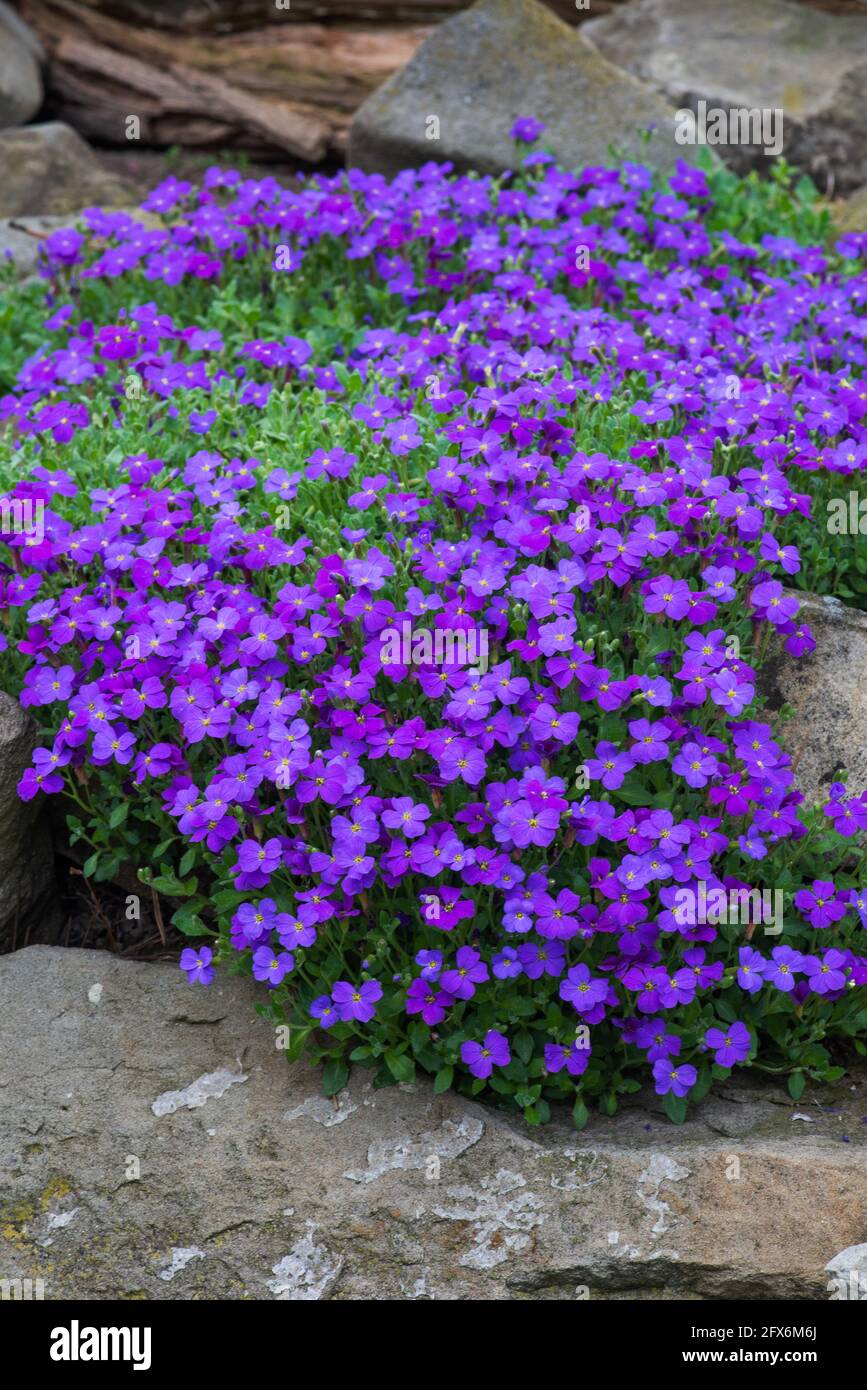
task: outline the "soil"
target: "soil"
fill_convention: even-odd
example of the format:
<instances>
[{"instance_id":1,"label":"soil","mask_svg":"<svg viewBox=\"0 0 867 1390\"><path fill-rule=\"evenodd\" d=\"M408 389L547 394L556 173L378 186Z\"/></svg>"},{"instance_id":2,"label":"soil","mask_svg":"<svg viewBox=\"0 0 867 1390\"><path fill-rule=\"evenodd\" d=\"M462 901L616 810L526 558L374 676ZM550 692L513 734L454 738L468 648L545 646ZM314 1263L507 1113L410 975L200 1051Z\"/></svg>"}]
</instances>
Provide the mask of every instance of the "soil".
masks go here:
<instances>
[{"instance_id":1,"label":"soil","mask_svg":"<svg viewBox=\"0 0 867 1390\"><path fill-rule=\"evenodd\" d=\"M138 894L140 918L131 920L127 916L127 891L108 883L95 883L84 878L81 869L66 859L58 856L56 862L57 884L64 920L59 936L54 944L76 947L107 950L120 957L142 961L175 960L188 941L166 920L156 920L151 895L143 884Z\"/></svg>"}]
</instances>

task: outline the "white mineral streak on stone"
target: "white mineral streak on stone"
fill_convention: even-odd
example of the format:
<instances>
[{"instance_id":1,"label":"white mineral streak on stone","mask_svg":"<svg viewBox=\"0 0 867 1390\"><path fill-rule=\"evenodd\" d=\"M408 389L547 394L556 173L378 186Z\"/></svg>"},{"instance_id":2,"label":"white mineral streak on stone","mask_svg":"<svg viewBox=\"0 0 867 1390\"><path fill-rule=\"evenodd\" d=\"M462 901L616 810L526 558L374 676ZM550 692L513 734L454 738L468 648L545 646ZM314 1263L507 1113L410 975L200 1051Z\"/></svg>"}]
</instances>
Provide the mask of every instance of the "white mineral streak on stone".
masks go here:
<instances>
[{"instance_id":1,"label":"white mineral streak on stone","mask_svg":"<svg viewBox=\"0 0 867 1390\"><path fill-rule=\"evenodd\" d=\"M472 1223L473 1245L460 1259L460 1265L481 1270L490 1269L503 1262L514 1252L525 1249L531 1241L528 1232L548 1219L542 1200L533 1192L519 1190L526 1187L526 1180L522 1175L501 1169L494 1177L482 1179L479 1190L464 1186L450 1187L447 1191L454 1204L450 1207L434 1207L434 1214L444 1219Z\"/></svg>"},{"instance_id":2,"label":"white mineral streak on stone","mask_svg":"<svg viewBox=\"0 0 867 1390\"><path fill-rule=\"evenodd\" d=\"M171 1263L160 1271L160 1278L165 1281L171 1281L175 1275L184 1269L192 1260L205 1258L205 1252L195 1246L190 1247L172 1247L172 1256Z\"/></svg>"},{"instance_id":3,"label":"white mineral streak on stone","mask_svg":"<svg viewBox=\"0 0 867 1390\"><path fill-rule=\"evenodd\" d=\"M337 1102L336 1108L330 1100L322 1096L310 1096L302 1103L286 1113L283 1118L286 1122L302 1117L308 1117L318 1124L328 1127L342 1123L360 1108L351 1100L348 1090L342 1090L336 1098Z\"/></svg>"},{"instance_id":4,"label":"white mineral streak on stone","mask_svg":"<svg viewBox=\"0 0 867 1390\"><path fill-rule=\"evenodd\" d=\"M239 1072L232 1072L224 1068L215 1072L202 1075L184 1089L179 1091L168 1091L160 1094L152 1104L151 1109L155 1115L162 1116L173 1113L181 1108L193 1109L203 1107L208 1100L222 1097L231 1086L246 1081L249 1075Z\"/></svg>"},{"instance_id":5,"label":"white mineral streak on stone","mask_svg":"<svg viewBox=\"0 0 867 1390\"><path fill-rule=\"evenodd\" d=\"M101 1000L103 992L103 987L101 983L95 983L90 988L88 992L88 998L91 1003L98 1004Z\"/></svg>"},{"instance_id":6,"label":"white mineral streak on stone","mask_svg":"<svg viewBox=\"0 0 867 1390\"><path fill-rule=\"evenodd\" d=\"M433 1157L440 1159L454 1159L480 1140L484 1132L484 1122L472 1117L465 1117L458 1123L447 1118L437 1130L424 1133L415 1141L406 1134L395 1139L373 1141L368 1150L366 1169L345 1170L343 1176L355 1182L368 1183L393 1170L424 1170Z\"/></svg>"},{"instance_id":7,"label":"white mineral streak on stone","mask_svg":"<svg viewBox=\"0 0 867 1390\"><path fill-rule=\"evenodd\" d=\"M324 1246L316 1244L314 1240L315 1228L314 1223L307 1221L308 1233L296 1242L291 1251L272 1267L272 1272L276 1277L266 1283L276 1299L284 1301L319 1301L334 1283L342 1267L342 1260L332 1255Z\"/></svg>"},{"instance_id":8,"label":"white mineral streak on stone","mask_svg":"<svg viewBox=\"0 0 867 1390\"><path fill-rule=\"evenodd\" d=\"M76 1208L69 1211L49 1214L48 1219L48 1230L52 1230L66 1227L72 1222L80 1209Z\"/></svg>"},{"instance_id":9,"label":"white mineral streak on stone","mask_svg":"<svg viewBox=\"0 0 867 1390\"><path fill-rule=\"evenodd\" d=\"M607 1237L609 1245L617 1245L619 1241L619 1231L609 1231Z\"/></svg>"},{"instance_id":10,"label":"white mineral streak on stone","mask_svg":"<svg viewBox=\"0 0 867 1390\"><path fill-rule=\"evenodd\" d=\"M799 1113L795 1113L791 1118L793 1122L796 1121L801 1121L809 1123L814 1123L816 1117Z\"/></svg>"},{"instance_id":11,"label":"white mineral streak on stone","mask_svg":"<svg viewBox=\"0 0 867 1390\"><path fill-rule=\"evenodd\" d=\"M660 1198L659 1194L662 1183L681 1181L690 1175L690 1170L682 1167L667 1155L656 1153L651 1156L648 1166L639 1177L638 1195L648 1210L657 1215L657 1219L652 1229L652 1234L661 1234L670 1229L667 1220L670 1210L669 1204Z\"/></svg>"}]
</instances>

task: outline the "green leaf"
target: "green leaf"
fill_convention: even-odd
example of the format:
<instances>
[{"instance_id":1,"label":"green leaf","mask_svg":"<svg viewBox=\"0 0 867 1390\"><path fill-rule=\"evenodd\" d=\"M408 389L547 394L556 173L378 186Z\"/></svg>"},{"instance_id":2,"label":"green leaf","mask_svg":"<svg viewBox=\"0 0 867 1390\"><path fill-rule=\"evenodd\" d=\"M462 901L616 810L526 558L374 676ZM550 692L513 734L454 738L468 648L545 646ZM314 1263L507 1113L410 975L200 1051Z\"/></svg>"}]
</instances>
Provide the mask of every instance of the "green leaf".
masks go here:
<instances>
[{"instance_id":1,"label":"green leaf","mask_svg":"<svg viewBox=\"0 0 867 1390\"><path fill-rule=\"evenodd\" d=\"M790 1096L796 1101L800 1098L804 1091L806 1083L806 1079L802 1071L795 1071L788 1078L787 1086Z\"/></svg>"},{"instance_id":2,"label":"green leaf","mask_svg":"<svg viewBox=\"0 0 867 1390\"><path fill-rule=\"evenodd\" d=\"M83 875L88 878L93 876L96 870L100 857L100 851L94 851L85 862L82 869Z\"/></svg>"},{"instance_id":3,"label":"green leaf","mask_svg":"<svg viewBox=\"0 0 867 1390\"><path fill-rule=\"evenodd\" d=\"M534 1045L532 1036L527 1031L522 1031L515 1036L514 1043L515 1050L520 1058L525 1064L529 1063L534 1051Z\"/></svg>"},{"instance_id":4,"label":"green leaf","mask_svg":"<svg viewBox=\"0 0 867 1390\"><path fill-rule=\"evenodd\" d=\"M116 805L112 811L108 823L110 829L116 829L125 822L129 811L129 802L125 800Z\"/></svg>"},{"instance_id":5,"label":"green leaf","mask_svg":"<svg viewBox=\"0 0 867 1390\"><path fill-rule=\"evenodd\" d=\"M391 1073L397 1082L406 1083L414 1081L416 1072L415 1063L407 1053L399 1053L392 1049L385 1051L385 1061Z\"/></svg>"},{"instance_id":6,"label":"green leaf","mask_svg":"<svg viewBox=\"0 0 867 1390\"><path fill-rule=\"evenodd\" d=\"M183 856L180 862L178 873L182 880L191 870L196 862L197 852L195 848L190 848Z\"/></svg>"},{"instance_id":7,"label":"green leaf","mask_svg":"<svg viewBox=\"0 0 867 1390\"><path fill-rule=\"evenodd\" d=\"M322 1082L324 1094L328 1097L334 1096L344 1088L349 1078L349 1067L343 1059L336 1058L329 1061L324 1068Z\"/></svg>"},{"instance_id":8,"label":"green leaf","mask_svg":"<svg viewBox=\"0 0 867 1390\"><path fill-rule=\"evenodd\" d=\"M184 904L174 912L170 920L177 929L185 935L192 937L216 935L212 930L205 926L201 919L190 904Z\"/></svg>"},{"instance_id":9,"label":"green leaf","mask_svg":"<svg viewBox=\"0 0 867 1390\"><path fill-rule=\"evenodd\" d=\"M576 1100L572 1110L572 1117L576 1129L581 1130L585 1127L589 1119L589 1111L580 1095Z\"/></svg>"},{"instance_id":10,"label":"green leaf","mask_svg":"<svg viewBox=\"0 0 867 1390\"><path fill-rule=\"evenodd\" d=\"M655 804L655 796L650 790L629 778L626 778L621 786L611 793L632 806L646 807Z\"/></svg>"},{"instance_id":11,"label":"green leaf","mask_svg":"<svg viewBox=\"0 0 867 1390\"><path fill-rule=\"evenodd\" d=\"M450 1065L446 1065L439 1070L436 1075L433 1088L435 1094L441 1094L449 1089L452 1084L454 1072L454 1068Z\"/></svg>"},{"instance_id":12,"label":"green leaf","mask_svg":"<svg viewBox=\"0 0 867 1390\"><path fill-rule=\"evenodd\" d=\"M671 1121L676 1124L682 1124L686 1117L687 1109L687 1102L685 1098L675 1096L673 1092L669 1092L664 1098L663 1104L663 1108Z\"/></svg>"}]
</instances>

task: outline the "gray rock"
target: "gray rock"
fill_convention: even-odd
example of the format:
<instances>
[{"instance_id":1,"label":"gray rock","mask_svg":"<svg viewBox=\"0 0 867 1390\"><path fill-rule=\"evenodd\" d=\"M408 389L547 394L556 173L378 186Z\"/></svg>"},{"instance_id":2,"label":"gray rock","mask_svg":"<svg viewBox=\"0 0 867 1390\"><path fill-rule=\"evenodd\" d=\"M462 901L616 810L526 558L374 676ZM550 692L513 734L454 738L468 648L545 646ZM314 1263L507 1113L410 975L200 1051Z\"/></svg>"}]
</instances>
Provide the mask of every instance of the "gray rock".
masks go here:
<instances>
[{"instance_id":1,"label":"gray rock","mask_svg":"<svg viewBox=\"0 0 867 1390\"><path fill-rule=\"evenodd\" d=\"M40 242L54 230L72 225L76 217L70 213L51 217L14 217L0 218L0 266L9 261L13 263L16 278L32 276L37 270Z\"/></svg>"},{"instance_id":2,"label":"gray rock","mask_svg":"<svg viewBox=\"0 0 867 1390\"><path fill-rule=\"evenodd\" d=\"M86 235L88 226L82 217L84 209L59 215L0 218L0 270L5 262L12 262L15 279L33 279L36 275L39 259L39 249L42 242L50 233L62 228L77 227ZM123 212L145 227L152 228L164 225L161 218L156 214L131 206L114 209Z\"/></svg>"},{"instance_id":3,"label":"gray rock","mask_svg":"<svg viewBox=\"0 0 867 1390\"><path fill-rule=\"evenodd\" d=\"M0 4L0 128L24 124L37 114L43 102L43 90L39 66L41 46L35 35L13 10L4 4Z\"/></svg>"},{"instance_id":4,"label":"gray rock","mask_svg":"<svg viewBox=\"0 0 867 1390\"><path fill-rule=\"evenodd\" d=\"M36 32L11 5L0 0L0 24L13 33L20 44L26 48L40 68L44 68L48 63L47 53L41 40Z\"/></svg>"},{"instance_id":5,"label":"gray rock","mask_svg":"<svg viewBox=\"0 0 867 1390\"><path fill-rule=\"evenodd\" d=\"M348 161L353 167L390 174L433 160L453 162L457 169L494 173L519 166L523 154L508 135L517 117L530 116L546 123L543 142L565 166L575 168L611 162L610 146L616 146L625 156L670 170L678 158L692 159L695 152L674 142L674 111L650 89L604 59L584 38L536 0L481 0L437 27L406 66L393 75L358 109L351 126ZM641 136L651 127L654 131L649 141Z\"/></svg>"},{"instance_id":6,"label":"gray rock","mask_svg":"<svg viewBox=\"0 0 867 1390\"><path fill-rule=\"evenodd\" d=\"M113 175L105 171L84 141L69 127L58 121L0 131L0 218L70 213L88 205L117 206L131 201L130 191Z\"/></svg>"},{"instance_id":7,"label":"gray rock","mask_svg":"<svg viewBox=\"0 0 867 1390\"><path fill-rule=\"evenodd\" d=\"M841 233L854 233L867 232L867 187L862 187L853 194L835 211L834 222L836 230Z\"/></svg>"},{"instance_id":8,"label":"gray rock","mask_svg":"<svg viewBox=\"0 0 867 1390\"><path fill-rule=\"evenodd\" d=\"M824 192L831 173L837 189L853 189L867 180L867 110L863 99L867 80L867 14L831 14L788 0L728 0L725 5L696 4L694 0L636 0L584 25L583 33L604 53L660 92L677 106L695 109L700 98L710 107L781 109L784 113L783 157L812 175ZM719 154L736 168L742 171L762 161L749 147L718 147Z\"/></svg>"},{"instance_id":9,"label":"gray rock","mask_svg":"<svg viewBox=\"0 0 867 1390\"><path fill-rule=\"evenodd\" d=\"M826 799L829 786L845 771L853 795L867 788L867 613L847 606L835 599L796 592L801 605L799 621L809 624L816 642L815 651L796 660L785 653L783 642L773 639L762 664L758 685L772 714L788 703L794 716L782 726L782 743L793 758L797 785L810 802Z\"/></svg>"},{"instance_id":10,"label":"gray rock","mask_svg":"<svg viewBox=\"0 0 867 1390\"><path fill-rule=\"evenodd\" d=\"M698 1117L674 1129L652 1098L611 1119L595 1116L581 1135L559 1120L541 1131L449 1093L436 1097L429 1082L374 1091L361 1070L334 1102L322 1099L317 1071L303 1061L288 1068L270 1027L251 1010L256 989L242 978L224 978L209 989L188 986L175 966L131 963L101 952L34 947L0 959L0 1015L5 1023L0 1065L0 1160L4 1171L0 1209L0 1272L5 1278L43 1279L45 1299L111 1297L161 1299L410 1299L825 1298L844 1252L861 1245L867 1225L867 1127L863 1126L867 1077L851 1076L816 1103L807 1092L795 1106L779 1088L743 1080L702 1103Z\"/></svg>"},{"instance_id":11,"label":"gray rock","mask_svg":"<svg viewBox=\"0 0 867 1390\"><path fill-rule=\"evenodd\" d=\"M20 801L16 788L25 768L30 765L36 730L16 700L0 691L0 952L29 941L57 940L58 910L54 897L54 871L52 845L45 812L39 798L27 803Z\"/></svg>"}]
</instances>

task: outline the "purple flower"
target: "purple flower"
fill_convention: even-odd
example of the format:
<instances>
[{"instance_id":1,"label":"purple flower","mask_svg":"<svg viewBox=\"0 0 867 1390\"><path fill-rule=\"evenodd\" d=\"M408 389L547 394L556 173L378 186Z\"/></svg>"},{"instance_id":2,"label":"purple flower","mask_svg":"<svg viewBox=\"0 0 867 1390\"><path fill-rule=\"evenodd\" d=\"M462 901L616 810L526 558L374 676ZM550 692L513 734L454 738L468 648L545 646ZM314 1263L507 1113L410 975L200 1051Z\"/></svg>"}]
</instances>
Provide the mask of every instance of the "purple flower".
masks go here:
<instances>
[{"instance_id":1,"label":"purple flower","mask_svg":"<svg viewBox=\"0 0 867 1390\"><path fill-rule=\"evenodd\" d=\"M810 992L822 995L842 990L845 986L847 957L844 953L836 949L830 949L821 959L812 955L804 957L802 968L808 979Z\"/></svg>"},{"instance_id":2,"label":"purple flower","mask_svg":"<svg viewBox=\"0 0 867 1390\"><path fill-rule=\"evenodd\" d=\"M845 916L848 906L848 894L844 891L837 891L832 881L814 880L811 890L800 890L794 896L794 904L802 914L807 917L813 927L819 929L826 928Z\"/></svg>"},{"instance_id":3,"label":"purple flower","mask_svg":"<svg viewBox=\"0 0 867 1390\"><path fill-rule=\"evenodd\" d=\"M368 1022L375 1016L374 1004L382 997L382 986L374 979L357 986L345 981L337 981L332 990L332 996L340 1021L353 1021Z\"/></svg>"},{"instance_id":4,"label":"purple flower","mask_svg":"<svg viewBox=\"0 0 867 1390\"><path fill-rule=\"evenodd\" d=\"M577 1039L568 1044L552 1043L546 1043L544 1047L544 1059L546 1071L553 1074L559 1072L565 1067L571 1076L577 1076L583 1074L589 1064L591 1053L590 1047L581 1047Z\"/></svg>"},{"instance_id":5,"label":"purple flower","mask_svg":"<svg viewBox=\"0 0 867 1390\"><path fill-rule=\"evenodd\" d=\"M516 120L510 131L510 137L518 143L533 144L546 128L544 124L530 117L521 117Z\"/></svg>"},{"instance_id":6,"label":"purple flower","mask_svg":"<svg viewBox=\"0 0 867 1390\"><path fill-rule=\"evenodd\" d=\"M339 1014L330 995L321 995L312 1001L309 1010L311 1016L319 1021L319 1026L326 1030L332 1027L339 1019Z\"/></svg>"},{"instance_id":7,"label":"purple flower","mask_svg":"<svg viewBox=\"0 0 867 1390\"><path fill-rule=\"evenodd\" d=\"M758 992L761 988L765 978L766 962L759 952L750 946L741 946L739 950L739 967L737 973L737 978L741 988L751 994Z\"/></svg>"},{"instance_id":8,"label":"purple flower","mask_svg":"<svg viewBox=\"0 0 867 1390\"><path fill-rule=\"evenodd\" d=\"M406 1009L408 1014L420 1014L426 1025L433 1026L442 1021L448 1010L455 1002L455 998L429 980L423 979L412 980L407 992Z\"/></svg>"},{"instance_id":9,"label":"purple flower","mask_svg":"<svg viewBox=\"0 0 867 1390\"><path fill-rule=\"evenodd\" d=\"M559 987L559 993L561 998L571 1003L579 1014L590 1012L607 997L608 986L606 981L592 977L589 968L584 964L578 964L570 969Z\"/></svg>"},{"instance_id":10,"label":"purple flower","mask_svg":"<svg viewBox=\"0 0 867 1390\"><path fill-rule=\"evenodd\" d=\"M777 581L768 581L757 586L750 594L750 601L762 617L768 620L776 626L783 626L796 618L799 606L799 599L792 595L786 595L781 584Z\"/></svg>"},{"instance_id":11,"label":"purple flower","mask_svg":"<svg viewBox=\"0 0 867 1390\"><path fill-rule=\"evenodd\" d=\"M458 999L465 1000L473 997L476 985L489 979L487 967L481 960L479 952L468 946L462 946L456 953L454 966L442 972L439 983L444 991Z\"/></svg>"},{"instance_id":12,"label":"purple flower","mask_svg":"<svg viewBox=\"0 0 867 1390\"><path fill-rule=\"evenodd\" d=\"M697 1071L693 1065L686 1063L674 1064L666 1058L662 1058L653 1063L653 1075L656 1094L665 1095L671 1092L677 1097L684 1097L695 1084L697 1079Z\"/></svg>"},{"instance_id":13,"label":"purple flower","mask_svg":"<svg viewBox=\"0 0 867 1390\"><path fill-rule=\"evenodd\" d=\"M665 574L650 582L645 597L645 609L651 613L662 613L674 619L681 619L689 613L690 588L686 582Z\"/></svg>"},{"instance_id":14,"label":"purple flower","mask_svg":"<svg viewBox=\"0 0 867 1390\"><path fill-rule=\"evenodd\" d=\"M213 981L215 972L211 965L212 951L207 947L200 947L197 951L192 948L186 948L182 951L179 962L180 968L187 973L189 984L199 983L207 985Z\"/></svg>"},{"instance_id":15,"label":"purple flower","mask_svg":"<svg viewBox=\"0 0 867 1390\"><path fill-rule=\"evenodd\" d=\"M705 1045L713 1051L716 1064L723 1067L730 1067L744 1060L749 1054L751 1043L750 1031L743 1022L735 1021L725 1031L716 1027L707 1028L704 1039Z\"/></svg>"},{"instance_id":16,"label":"purple flower","mask_svg":"<svg viewBox=\"0 0 867 1390\"><path fill-rule=\"evenodd\" d=\"M431 815L430 809L422 803L414 803L409 796L390 799L390 809L385 810L382 815L383 823L390 828L398 831L407 838L415 838L424 834L424 823Z\"/></svg>"},{"instance_id":17,"label":"purple flower","mask_svg":"<svg viewBox=\"0 0 867 1390\"><path fill-rule=\"evenodd\" d=\"M460 1057L469 1068L473 1075L480 1079L484 1079L490 1076L494 1066L504 1067L509 1065L511 1057L508 1039L498 1031L490 1030L486 1034L483 1042L466 1041L461 1044Z\"/></svg>"},{"instance_id":18,"label":"purple flower","mask_svg":"<svg viewBox=\"0 0 867 1390\"><path fill-rule=\"evenodd\" d=\"M773 948L771 960L764 964L764 977L779 990L789 993L795 988L795 973L803 969L803 957L801 953L787 946Z\"/></svg>"},{"instance_id":19,"label":"purple flower","mask_svg":"<svg viewBox=\"0 0 867 1390\"><path fill-rule=\"evenodd\" d=\"M711 754L703 752L700 746L694 742L686 742L672 761L672 770L683 777L691 787L704 787L716 773L719 767L718 760Z\"/></svg>"},{"instance_id":20,"label":"purple flower","mask_svg":"<svg viewBox=\"0 0 867 1390\"><path fill-rule=\"evenodd\" d=\"M254 977L260 981L266 981L271 987L276 987L293 968L294 964L293 956L289 952L283 951L275 953L269 946L261 946L254 951L253 958L253 969Z\"/></svg>"}]
</instances>

